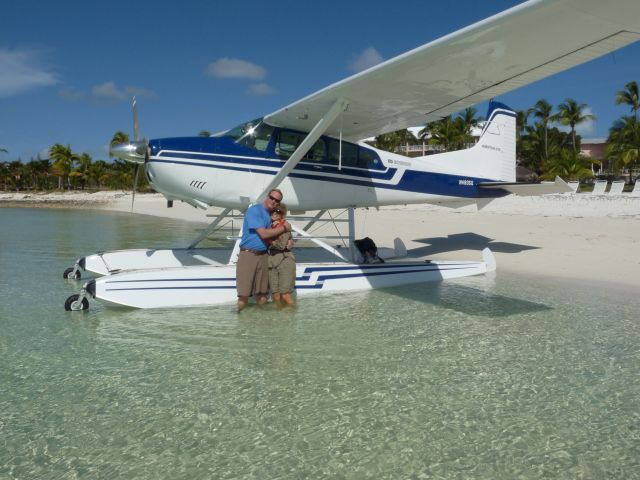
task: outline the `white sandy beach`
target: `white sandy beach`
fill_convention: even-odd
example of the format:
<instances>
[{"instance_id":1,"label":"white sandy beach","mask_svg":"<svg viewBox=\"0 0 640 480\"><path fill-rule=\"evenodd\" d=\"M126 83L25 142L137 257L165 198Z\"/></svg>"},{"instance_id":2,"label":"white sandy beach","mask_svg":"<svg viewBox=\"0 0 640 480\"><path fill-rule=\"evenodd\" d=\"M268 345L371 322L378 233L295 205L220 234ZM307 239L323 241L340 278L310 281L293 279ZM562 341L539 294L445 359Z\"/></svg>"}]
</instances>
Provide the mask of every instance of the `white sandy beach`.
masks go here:
<instances>
[{"instance_id":1,"label":"white sandy beach","mask_svg":"<svg viewBox=\"0 0 640 480\"><path fill-rule=\"evenodd\" d=\"M537 197L519 197L511 196L496 200L478 212L475 206L452 209L425 205L389 207L378 209L358 209L356 215L357 237L369 236L380 246L392 246L394 237L401 237L408 249L416 249L434 259L469 260L479 259L481 249L488 245L497 257L498 271L582 281L609 288L618 286L626 292L640 292L640 198L626 195L611 196L573 195L566 194ZM63 193L33 194L0 192L0 206L49 207L70 207L131 212L131 192ZM170 210L161 194L137 194L133 213L158 216L203 224L212 221L206 216L217 213L219 209L199 210L178 201Z\"/></svg>"}]
</instances>

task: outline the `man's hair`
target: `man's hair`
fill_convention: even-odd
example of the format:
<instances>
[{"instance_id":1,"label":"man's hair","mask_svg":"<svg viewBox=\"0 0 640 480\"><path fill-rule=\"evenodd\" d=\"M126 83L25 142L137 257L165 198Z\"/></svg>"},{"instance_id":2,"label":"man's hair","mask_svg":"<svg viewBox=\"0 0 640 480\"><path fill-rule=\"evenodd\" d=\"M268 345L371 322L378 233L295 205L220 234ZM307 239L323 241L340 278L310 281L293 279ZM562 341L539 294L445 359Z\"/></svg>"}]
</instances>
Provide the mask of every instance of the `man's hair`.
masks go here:
<instances>
[{"instance_id":1,"label":"man's hair","mask_svg":"<svg viewBox=\"0 0 640 480\"><path fill-rule=\"evenodd\" d=\"M271 190L270 190L268 194L269 195L270 195L274 192L276 192L280 194L282 200L283 196L284 198L282 191L279 189L275 188Z\"/></svg>"}]
</instances>

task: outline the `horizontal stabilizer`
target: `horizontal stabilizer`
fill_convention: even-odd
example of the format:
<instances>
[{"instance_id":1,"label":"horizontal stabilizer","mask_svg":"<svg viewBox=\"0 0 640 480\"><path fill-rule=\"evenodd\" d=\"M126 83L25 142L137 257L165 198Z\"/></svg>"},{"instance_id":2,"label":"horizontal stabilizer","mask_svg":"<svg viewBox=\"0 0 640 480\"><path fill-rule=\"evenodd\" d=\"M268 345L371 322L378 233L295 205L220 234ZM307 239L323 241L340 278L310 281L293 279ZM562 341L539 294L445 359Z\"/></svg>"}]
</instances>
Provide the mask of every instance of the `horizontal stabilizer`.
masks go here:
<instances>
[{"instance_id":1,"label":"horizontal stabilizer","mask_svg":"<svg viewBox=\"0 0 640 480\"><path fill-rule=\"evenodd\" d=\"M491 182L483 182L478 184L478 188L486 189L503 190L519 196L537 196L546 194L563 193L568 193L573 192L573 189L559 177L556 177L554 182L530 183Z\"/></svg>"}]
</instances>

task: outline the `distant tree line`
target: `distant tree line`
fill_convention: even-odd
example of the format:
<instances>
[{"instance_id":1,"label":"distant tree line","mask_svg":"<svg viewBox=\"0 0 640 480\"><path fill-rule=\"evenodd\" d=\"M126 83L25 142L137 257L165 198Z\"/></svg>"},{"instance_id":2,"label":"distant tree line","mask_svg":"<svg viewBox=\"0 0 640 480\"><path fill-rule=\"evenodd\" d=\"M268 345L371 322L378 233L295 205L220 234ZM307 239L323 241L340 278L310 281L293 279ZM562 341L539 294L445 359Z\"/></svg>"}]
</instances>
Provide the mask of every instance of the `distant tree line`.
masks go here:
<instances>
[{"instance_id":1,"label":"distant tree line","mask_svg":"<svg viewBox=\"0 0 640 480\"><path fill-rule=\"evenodd\" d=\"M559 176L567 181L593 177L592 164L594 160L580 154L581 137L576 133L577 126L596 117L587 113L588 107L568 98L555 109L543 98L530 109L516 112L517 162L544 179L552 179ZM24 164L20 159L0 162L0 186L3 190L108 189L132 189L135 165L118 159L108 162L104 160L94 160L89 154L73 152L70 145L58 143L49 148L49 159L35 158ZM407 129L376 136L376 147L393 152L403 145L412 145L423 141L441 151L449 151L467 148L473 144L472 128L482 121L475 108L468 108L455 116L448 116L434 122L427 123L418 133L417 138ZM638 113L640 102L637 82L631 81L615 94L615 103L628 106L631 113L616 120L609 131L604 159L617 174L628 171L630 180L634 169L640 167L640 129L638 123ZM117 131L111 141L111 145L129 142L129 136L121 131ZM143 191L151 189L144 175L140 175L138 190ZM558 129L556 123L570 128L568 132ZM199 136L209 136L211 132L201 131ZM7 153L6 149L0 148L0 152Z\"/></svg>"},{"instance_id":2,"label":"distant tree line","mask_svg":"<svg viewBox=\"0 0 640 480\"><path fill-rule=\"evenodd\" d=\"M35 190L49 190L80 189L103 190L107 189L126 190L132 189L134 177L134 164L118 159L108 162L104 160L95 160L87 153L78 154L72 150L70 145L58 143L49 148L49 158L43 159L39 157L33 158L28 163L23 163L20 159L8 162L0 162L0 188L6 191ZM117 144L129 142L129 137L125 132L117 131L110 142L112 146ZM144 175L139 175L137 191L147 191L151 189Z\"/></svg>"}]
</instances>

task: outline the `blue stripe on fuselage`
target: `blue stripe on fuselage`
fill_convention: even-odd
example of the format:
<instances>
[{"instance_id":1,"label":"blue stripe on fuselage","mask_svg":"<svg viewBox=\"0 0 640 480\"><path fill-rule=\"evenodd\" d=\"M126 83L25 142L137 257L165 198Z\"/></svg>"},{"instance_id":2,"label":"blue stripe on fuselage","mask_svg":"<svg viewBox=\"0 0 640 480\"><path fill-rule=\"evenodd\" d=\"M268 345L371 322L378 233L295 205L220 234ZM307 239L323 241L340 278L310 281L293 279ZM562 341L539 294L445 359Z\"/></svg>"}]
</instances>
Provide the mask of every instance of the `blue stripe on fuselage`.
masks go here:
<instances>
[{"instance_id":1,"label":"blue stripe on fuselage","mask_svg":"<svg viewBox=\"0 0 640 480\"><path fill-rule=\"evenodd\" d=\"M226 155L207 154L196 152L169 152L161 151L162 158L151 158L150 161L191 165L251 172L275 175L275 171L251 167L267 167L280 169L286 162L278 159L262 159L254 157L237 157ZM383 171L379 171L348 167L343 167L340 171L336 165L329 165L302 161L296 166L294 171L320 172L341 175L345 175L382 180L390 180L398 169L394 168L387 168ZM229 165L212 165L190 162L188 160L195 160L228 164ZM182 162L174 159L184 159L188 161ZM238 167L239 162L247 167Z\"/></svg>"},{"instance_id":2,"label":"blue stripe on fuselage","mask_svg":"<svg viewBox=\"0 0 640 480\"><path fill-rule=\"evenodd\" d=\"M406 169L397 185L382 183L379 180L387 180L393 177L397 169L389 167L386 172L382 173L360 170L343 168L341 173L335 168L324 166L317 170L311 165L306 165L302 168L298 164L288 177L358 186L369 187L429 194L470 198L503 196L509 193L493 190L479 189L476 185L481 182L492 181L488 179L419 171ZM211 161L230 164L214 164L198 163L179 160L171 160L151 158L148 163L164 163L180 165L187 165L199 167L274 175L277 171L265 169L265 166L278 167L283 164L278 160L241 159L246 166L237 166L239 159L234 160L229 158L222 160L217 157ZM466 185L460 184L461 180L467 181L471 180L474 185ZM321 172L331 175L317 175Z\"/></svg>"}]
</instances>

